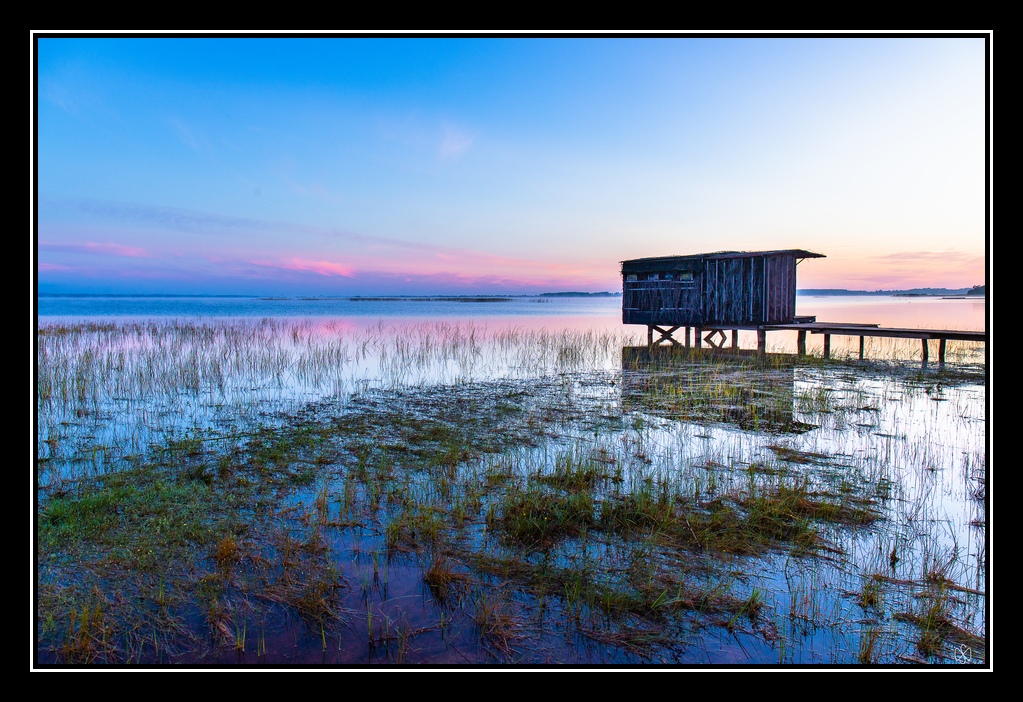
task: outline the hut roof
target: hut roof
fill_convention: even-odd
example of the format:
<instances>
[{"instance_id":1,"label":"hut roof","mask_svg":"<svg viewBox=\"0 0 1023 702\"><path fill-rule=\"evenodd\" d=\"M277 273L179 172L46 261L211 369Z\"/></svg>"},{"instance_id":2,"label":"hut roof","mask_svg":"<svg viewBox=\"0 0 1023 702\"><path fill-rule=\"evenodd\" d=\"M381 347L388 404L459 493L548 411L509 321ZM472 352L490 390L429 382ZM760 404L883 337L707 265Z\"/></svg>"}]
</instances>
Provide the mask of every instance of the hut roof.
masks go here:
<instances>
[{"instance_id":1,"label":"hut roof","mask_svg":"<svg viewBox=\"0 0 1023 702\"><path fill-rule=\"evenodd\" d=\"M646 267L659 264L673 265L686 260L703 260L745 258L757 256L771 256L783 254L788 254L798 258L823 258L825 255L801 249L785 249L781 250L757 251L722 251L709 253L652 257L641 258L621 261L623 269L628 266L635 265Z\"/></svg>"}]
</instances>

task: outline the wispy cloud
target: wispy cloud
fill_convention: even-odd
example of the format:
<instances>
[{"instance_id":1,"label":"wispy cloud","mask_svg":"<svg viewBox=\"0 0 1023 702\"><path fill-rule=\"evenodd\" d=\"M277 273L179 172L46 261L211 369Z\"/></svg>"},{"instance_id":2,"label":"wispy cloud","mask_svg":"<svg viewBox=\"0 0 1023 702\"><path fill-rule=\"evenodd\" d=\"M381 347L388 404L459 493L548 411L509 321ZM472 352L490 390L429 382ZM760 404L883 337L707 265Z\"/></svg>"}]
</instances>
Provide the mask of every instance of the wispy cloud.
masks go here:
<instances>
[{"instance_id":1,"label":"wispy cloud","mask_svg":"<svg viewBox=\"0 0 1023 702\"><path fill-rule=\"evenodd\" d=\"M291 236L302 234L343 239L359 243L398 247L416 250L435 250L441 247L394 238L361 234L340 229L336 227L322 227L266 220L157 205L85 198L62 200L47 200L40 203L41 207L56 212L64 211L74 215L76 221L81 221L83 215L101 222L122 221L176 232L210 234L264 233Z\"/></svg>"},{"instance_id":2,"label":"wispy cloud","mask_svg":"<svg viewBox=\"0 0 1023 702\"><path fill-rule=\"evenodd\" d=\"M292 180L291 185L293 191L300 195L331 204L337 204L345 200L344 194L340 192L336 192L325 186L318 183L303 184Z\"/></svg>"},{"instance_id":3,"label":"wispy cloud","mask_svg":"<svg viewBox=\"0 0 1023 702\"><path fill-rule=\"evenodd\" d=\"M170 116L166 118L166 122L179 140L193 150L200 151L200 144L196 136L186 123L176 116Z\"/></svg>"},{"instance_id":4,"label":"wispy cloud","mask_svg":"<svg viewBox=\"0 0 1023 702\"><path fill-rule=\"evenodd\" d=\"M50 71L41 72L38 78L39 94L41 99L70 115L94 127L105 129L110 126L122 124L121 119L107 97L112 86L107 82L100 80L93 69L83 62L72 61L64 64Z\"/></svg>"},{"instance_id":5,"label":"wispy cloud","mask_svg":"<svg viewBox=\"0 0 1023 702\"><path fill-rule=\"evenodd\" d=\"M415 158L431 157L443 162L456 160L468 152L476 140L477 133L455 123L424 115L416 109L403 118L397 119L381 119L378 123L379 136L385 141L399 145L406 150L406 154ZM422 167L421 162L415 167Z\"/></svg>"},{"instance_id":6,"label":"wispy cloud","mask_svg":"<svg viewBox=\"0 0 1023 702\"><path fill-rule=\"evenodd\" d=\"M52 200L40 203L47 208L68 211L80 219L80 214L103 222L124 221L174 231L189 233L223 234L264 233L292 238L301 234L339 239L357 244L372 250L400 250L432 258L499 266L519 264L557 269L562 268L562 264L501 256L463 248L411 241L394 237L364 234L333 227L322 227L264 220L155 205L94 199L74 199L70 200Z\"/></svg>"},{"instance_id":7,"label":"wispy cloud","mask_svg":"<svg viewBox=\"0 0 1023 702\"><path fill-rule=\"evenodd\" d=\"M72 98L71 94L65 85L57 81L50 79L41 79L39 82L39 91L42 98L55 105L62 110L71 114L76 114L78 110L77 106Z\"/></svg>"},{"instance_id":8,"label":"wispy cloud","mask_svg":"<svg viewBox=\"0 0 1023 702\"><path fill-rule=\"evenodd\" d=\"M262 260L248 262L254 265L285 270L310 272L325 276L331 276L352 277L354 273L353 267L331 261L318 261L296 258L285 261L275 262Z\"/></svg>"},{"instance_id":9,"label":"wispy cloud","mask_svg":"<svg viewBox=\"0 0 1023 702\"><path fill-rule=\"evenodd\" d=\"M353 269L349 266L330 261L316 261L294 258L290 262L284 263L281 267L292 270L301 270L313 272L327 276L334 276L351 277L353 274Z\"/></svg>"},{"instance_id":10,"label":"wispy cloud","mask_svg":"<svg viewBox=\"0 0 1023 702\"><path fill-rule=\"evenodd\" d=\"M49 271L61 272L73 270L71 267L57 264L53 264L41 262L38 265L38 270L41 272L51 272Z\"/></svg>"},{"instance_id":11,"label":"wispy cloud","mask_svg":"<svg viewBox=\"0 0 1023 702\"><path fill-rule=\"evenodd\" d=\"M870 258L888 263L908 263L915 264L932 262L942 264L960 260L967 260L971 261L981 258L975 254L952 250L946 251L906 251L874 256Z\"/></svg>"},{"instance_id":12,"label":"wispy cloud","mask_svg":"<svg viewBox=\"0 0 1023 702\"><path fill-rule=\"evenodd\" d=\"M487 287L505 285L514 286L531 285L533 281L547 281L556 290L555 280L585 286L585 282L617 278L617 273L604 257L575 256L570 262L541 256L515 256L458 246L448 246L323 227L264 220L153 205L88 199L46 202L47 209L69 211L74 225L52 224L62 240L86 239L86 243L43 243L39 247L54 252L104 254L157 261L164 267L173 259L176 266L191 267L198 258L216 267L218 276L228 272L248 278L261 275L310 274L338 279L362 280L369 274L388 276L437 276L451 280L474 280ZM142 248L102 242L107 235L97 233L119 223L117 231L157 230L213 235L201 242L199 249L176 249L177 237L160 235L150 252ZM98 231L86 234L89 220L102 224ZM216 241L217 235L227 237L231 242ZM154 231L146 231L138 236L154 236ZM248 245L233 246L244 238Z\"/></svg>"},{"instance_id":13,"label":"wispy cloud","mask_svg":"<svg viewBox=\"0 0 1023 702\"><path fill-rule=\"evenodd\" d=\"M439 156L441 160L452 160L460 157L469 150L475 140L476 135L454 125L446 124L443 128L442 138L439 148Z\"/></svg>"},{"instance_id":14,"label":"wispy cloud","mask_svg":"<svg viewBox=\"0 0 1023 702\"><path fill-rule=\"evenodd\" d=\"M59 210L69 210L74 213L87 215L105 221L116 220L147 224L170 230L194 233L212 233L218 230L237 231L267 231L283 226L261 220L185 209L138 203L83 198L71 200L49 201L39 204Z\"/></svg>"},{"instance_id":15,"label":"wispy cloud","mask_svg":"<svg viewBox=\"0 0 1023 702\"><path fill-rule=\"evenodd\" d=\"M119 256L135 258L144 257L152 256L146 249L127 246L110 242L103 243L93 242L88 242L80 244L61 244L46 242L39 242L39 249L51 251L71 253L78 253Z\"/></svg>"},{"instance_id":16,"label":"wispy cloud","mask_svg":"<svg viewBox=\"0 0 1023 702\"><path fill-rule=\"evenodd\" d=\"M825 287L874 290L907 289L919 287L936 287L959 288L983 282L986 276L984 257L974 253L956 250L940 251L906 251L856 257L826 259L800 272L800 287L807 288Z\"/></svg>"}]
</instances>

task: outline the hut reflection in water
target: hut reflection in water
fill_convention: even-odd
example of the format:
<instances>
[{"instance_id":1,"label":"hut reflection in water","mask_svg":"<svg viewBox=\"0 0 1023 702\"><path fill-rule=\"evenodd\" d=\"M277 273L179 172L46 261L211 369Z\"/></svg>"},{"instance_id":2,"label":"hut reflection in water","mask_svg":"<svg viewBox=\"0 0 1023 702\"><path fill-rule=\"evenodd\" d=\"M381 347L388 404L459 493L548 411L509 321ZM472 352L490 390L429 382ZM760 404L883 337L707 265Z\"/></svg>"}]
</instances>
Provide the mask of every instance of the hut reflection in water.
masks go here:
<instances>
[{"instance_id":1,"label":"hut reflection in water","mask_svg":"<svg viewBox=\"0 0 1023 702\"><path fill-rule=\"evenodd\" d=\"M731 424L745 430L791 433L801 433L817 427L794 419L795 373L792 356L785 354L758 355L756 351L736 349L712 349L654 346L628 346L622 348L622 403L624 411L639 411L674 420Z\"/></svg>"}]
</instances>

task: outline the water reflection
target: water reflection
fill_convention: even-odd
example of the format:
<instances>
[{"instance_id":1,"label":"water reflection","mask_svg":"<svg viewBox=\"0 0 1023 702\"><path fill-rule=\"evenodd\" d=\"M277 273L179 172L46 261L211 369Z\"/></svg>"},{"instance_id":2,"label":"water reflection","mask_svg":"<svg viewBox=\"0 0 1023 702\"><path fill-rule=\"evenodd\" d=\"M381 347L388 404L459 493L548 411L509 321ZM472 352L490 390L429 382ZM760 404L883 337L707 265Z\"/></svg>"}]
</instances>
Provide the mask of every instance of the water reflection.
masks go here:
<instances>
[{"instance_id":1,"label":"water reflection","mask_svg":"<svg viewBox=\"0 0 1023 702\"><path fill-rule=\"evenodd\" d=\"M707 349L667 347L627 346L622 348L622 402L624 411L643 411L669 419L699 422L723 422L748 430L787 433L800 433L813 429L815 425L795 420L793 416L795 397L795 373L790 355L771 354L759 358L755 352L737 349Z\"/></svg>"}]
</instances>

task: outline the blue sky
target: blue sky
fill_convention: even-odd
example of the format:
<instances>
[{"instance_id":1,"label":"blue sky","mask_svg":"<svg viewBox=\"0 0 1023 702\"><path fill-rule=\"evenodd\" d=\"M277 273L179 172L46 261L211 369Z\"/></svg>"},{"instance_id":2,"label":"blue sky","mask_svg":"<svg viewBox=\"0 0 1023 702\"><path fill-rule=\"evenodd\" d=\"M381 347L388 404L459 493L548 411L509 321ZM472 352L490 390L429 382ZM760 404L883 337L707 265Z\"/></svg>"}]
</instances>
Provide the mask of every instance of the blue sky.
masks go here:
<instances>
[{"instance_id":1,"label":"blue sky","mask_svg":"<svg viewBox=\"0 0 1023 702\"><path fill-rule=\"evenodd\" d=\"M42 37L37 37L38 285L40 292L313 294L515 293L620 289L618 261L634 257L739 249L805 248L828 256L801 264L799 286L868 289L974 285L985 281L985 41L980 38L885 37L457 38L310 37Z\"/></svg>"}]
</instances>

